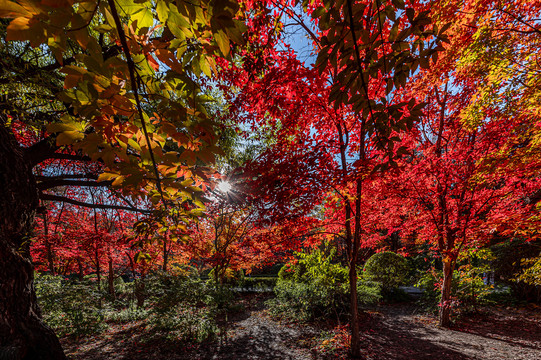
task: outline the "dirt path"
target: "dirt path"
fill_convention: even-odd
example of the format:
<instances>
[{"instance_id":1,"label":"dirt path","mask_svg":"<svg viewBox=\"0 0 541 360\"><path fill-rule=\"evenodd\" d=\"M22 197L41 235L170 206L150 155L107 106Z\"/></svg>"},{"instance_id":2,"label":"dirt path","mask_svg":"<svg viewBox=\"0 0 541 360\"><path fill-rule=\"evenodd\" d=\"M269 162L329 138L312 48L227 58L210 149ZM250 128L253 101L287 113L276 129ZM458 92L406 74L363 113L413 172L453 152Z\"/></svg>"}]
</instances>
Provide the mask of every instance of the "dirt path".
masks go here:
<instances>
[{"instance_id":1,"label":"dirt path","mask_svg":"<svg viewBox=\"0 0 541 360\"><path fill-rule=\"evenodd\" d=\"M231 327L227 329L228 336L217 344L201 348L196 354L190 354L186 359L208 360L215 359L237 360L241 359L282 360L308 360L313 359L310 351L306 348L301 348L298 343L301 339L311 335L315 336L318 332L310 328L278 323L270 318L262 307L250 311L245 318L232 323Z\"/></svg>"},{"instance_id":2,"label":"dirt path","mask_svg":"<svg viewBox=\"0 0 541 360\"><path fill-rule=\"evenodd\" d=\"M419 314L414 306L403 305L383 306L365 313L361 322L361 349L364 359L371 360L456 360L541 360L541 313L535 310L493 309L480 315L466 319L456 328L451 330L437 328L434 317ZM215 342L194 346L158 342L152 343L141 341L146 335L142 324L134 324L112 327L104 334L74 342L63 341L69 359L92 360L104 359L125 360L141 360L145 359L160 360L212 360L216 359L245 360L255 359L268 360L297 360L324 359L308 348L318 345L319 333L323 330L305 326L289 325L272 320L267 314L262 301L253 303L243 312L228 320L227 335ZM340 354L333 354L326 359L337 359Z\"/></svg>"},{"instance_id":3,"label":"dirt path","mask_svg":"<svg viewBox=\"0 0 541 360\"><path fill-rule=\"evenodd\" d=\"M384 307L371 313L362 331L362 351L366 358L372 360L416 359L499 360L541 360L541 314L533 311L525 311L506 309L493 309L483 315L477 315L464 319L455 329L442 329L437 327L435 318L416 313L415 307L402 305Z\"/></svg>"}]
</instances>

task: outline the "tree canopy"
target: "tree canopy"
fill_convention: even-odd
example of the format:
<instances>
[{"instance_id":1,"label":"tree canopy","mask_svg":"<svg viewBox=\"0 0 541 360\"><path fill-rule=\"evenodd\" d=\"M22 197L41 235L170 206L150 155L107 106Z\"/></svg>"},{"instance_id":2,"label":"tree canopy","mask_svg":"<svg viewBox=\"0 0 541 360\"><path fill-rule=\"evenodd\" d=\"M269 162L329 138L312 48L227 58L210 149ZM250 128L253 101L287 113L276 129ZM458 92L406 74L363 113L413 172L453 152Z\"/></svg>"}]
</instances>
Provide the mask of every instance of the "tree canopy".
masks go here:
<instances>
[{"instance_id":1,"label":"tree canopy","mask_svg":"<svg viewBox=\"0 0 541 360\"><path fill-rule=\"evenodd\" d=\"M23 358L64 359L56 335L41 320L32 285L34 267L54 273L112 274L126 268L142 276L159 267L166 272L173 261L212 270L221 284L228 273L286 259L299 249L323 242L333 243L348 266L351 354L359 357L357 270L375 251L388 250L387 239L401 238L405 248L414 243L428 245L442 262L440 326L450 325L452 277L462 252L484 247L500 237L537 240L541 191L539 184L539 58L541 0L363 0L309 1L195 0L190 2L167 0L0 0L0 188L0 272L9 269L0 281L0 348ZM303 32L311 46L312 64L301 60L295 45L286 36L290 28ZM524 275L525 280L536 279L537 260Z\"/></svg>"}]
</instances>

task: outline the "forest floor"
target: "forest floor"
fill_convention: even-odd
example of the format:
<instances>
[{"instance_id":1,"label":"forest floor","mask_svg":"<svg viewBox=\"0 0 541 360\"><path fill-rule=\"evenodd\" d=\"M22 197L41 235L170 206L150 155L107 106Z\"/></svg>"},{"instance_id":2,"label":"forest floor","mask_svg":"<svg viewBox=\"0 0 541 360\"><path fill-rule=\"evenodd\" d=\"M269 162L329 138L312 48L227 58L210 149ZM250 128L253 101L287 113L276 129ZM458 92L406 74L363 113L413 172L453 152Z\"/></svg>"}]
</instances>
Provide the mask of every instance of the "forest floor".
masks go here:
<instances>
[{"instance_id":1,"label":"forest floor","mask_svg":"<svg viewBox=\"0 0 541 360\"><path fill-rule=\"evenodd\" d=\"M504 360L541 360L541 310L534 306L519 308L492 307L470 316L465 316L451 329L438 328L436 317L423 313L411 302L374 307L366 310L361 317L361 351L364 359L378 360L411 359ZM244 297L244 310L229 317L223 328L224 335L215 341L196 345L176 344L169 341L148 341L148 334L141 322L110 326L106 332L97 336L84 338L77 340L61 339L69 359L84 360L112 359L117 360L139 360L146 359L159 360L180 359L193 360L228 359L297 360L345 358L344 336L346 328L334 333L327 324L311 325L300 325L271 319L265 307L263 296Z\"/></svg>"}]
</instances>

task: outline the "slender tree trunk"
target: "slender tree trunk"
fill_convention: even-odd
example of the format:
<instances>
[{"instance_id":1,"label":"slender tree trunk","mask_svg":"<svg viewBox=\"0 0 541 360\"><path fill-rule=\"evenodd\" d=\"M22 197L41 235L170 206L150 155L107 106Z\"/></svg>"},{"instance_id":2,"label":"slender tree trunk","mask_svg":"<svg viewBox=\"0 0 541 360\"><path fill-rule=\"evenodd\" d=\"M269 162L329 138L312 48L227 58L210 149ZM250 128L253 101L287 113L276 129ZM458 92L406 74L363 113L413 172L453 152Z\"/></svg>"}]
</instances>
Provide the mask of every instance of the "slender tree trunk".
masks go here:
<instances>
[{"instance_id":1,"label":"slender tree trunk","mask_svg":"<svg viewBox=\"0 0 541 360\"><path fill-rule=\"evenodd\" d=\"M80 281L83 281L84 277L83 267L82 260L79 256L77 259L78 267L78 277Z\"/></svg>"},{"instance_id":2,"label":"slender tree trunk","mask_svg":"<svg viewBox=\"0 0 541 360\"><path fill-rule=\"evenodd\" d=\"M111 298L115 299L114 278L114 272L113 265L113 261L111 257L109 257L109 261L108 264L109 268L108 275L108 293L113 297Z\"/></svg>"},{"instance_id":3,"label":"slender tree trunk","mask_svg":"<svg viewBox=\"0 0 541 360\"><path fill-rule=\"evenodd\" d=\"M362 179L358 178L356 184L355 217L355 228L351 252L349 268L350 291L351 321L351 329L352 333L351 342L351 356L354 358L360 358L360 338L358 318L357 283L357 269L356 267L358 259L361 236L361 213L362 191ZM365 161L364 138L364 132L362 132L360 156L361 160Z\"/></svg>"},{"instance_id":4,"label":"slender tree trunk","mask_svg":"<svg viewBox=\"0 0 541 360\"><path fill-rule=\"evenodd\" d=\"M351 349L351 354L353 358L360 358L360 338L359 333L358 310L357 281L356 259L350 259L349 272L350 294L350 317L351 337L351 341L350 345Z\"/></svg>"},{"instance_id":5,"label":"slender tree trunk","mask_svg":"<svg viewBox=\"0 0 541 360\"><path fill-rule=\"evenodd\" d=\"M167 270L168 255L167 246L167 240L166 236L164 236L163 245L163 264L162 269L165 273Z\"/></svg>"},{"instance_id":6,"label":"slender tree trunk","mask_svg":"<svg viewBox=\"0 0 541 360\"><path fill-rule=\"evenodd\" d=\"M134 281L134 290L133 294L136 300L136 304L137 308L141 308L144 306L145 296L145 290L143 278L143 274L141 274L141 278L139 281L137 278L135 263L132 257L128 252L126 254L129 260L131 270Z\"/></svg>"},{"instance_id":7,"label":"slender tree trunk","mask_svg":"<svg viewBox=\"0 0 541 360\"><path fill-rule=\"evenodd\" d=\"M450 258L445 258L443 261L443 282L441 292L441 299L439 315L439 325L446 328L450 326L451 300L451 290L452 278L454 269L455 261Z\"/></svg>"},{"instance_id":8,"label":"slender tree trunk","mask_svg":"<svg viewBox=\"0 0 541 360\"><path fill-rule=\"evenodd\" d=\"M46 210L43 214L43 218L45 235L45 239L46 255L48 262L48 267L51 274L51 275L55 276L54 264L54 260L52 251L52 247L48 239L49 232L47 219L47 215Z\"/></svg>"},{"instance_id":9,"label":"slender tree trunk","mask_svg":"<svg viewBox=\"0 0 541 360\"><path fill-rule=\"evenodd\" d=\"M360 195L362 187L362 180L357 181L357 197L355 204L357 213L355 215L355 232L353 233L351 224L352 214L353 213L350 200L346 199L344 208L346 217L345 221L347 250L348 256L349 278L350 302L350 329L351 333L350 350L352 358L360 358L360 339L358 317L357 273L356 266L358 258L358 251L360 239L360 208L361 202ZM343 138L348 135L344 133L347 129L342 129L341 124L337 124L337 128L339 136L340 150L341 160L343 173L345 178L347 177L346 143ZM364 139L361 143L362 149L360 154L364 159Z\"/></svg>"},{"instance_id":10,"label":"slender tree trunk","mask_svg":"<svg viewBox=\"0 0 541 360\"><path fill-rule=\"evenodd\" d=\"M143 308L145 300L145 286L144 279L142 276L139 280L135 279L134 291L134 295L136 299L136 302L137 308Z\"/></svg>"},{"instance_id":11,"label":"slender tree trunk","mask_svg":"<svg viewBox=\"0 0 541 360\"><path fill-rule=\"evenodd\" d=\"M66 359L55 333L42 320L33 282L34 270L29 252L29 240L38 203L38 192L30 167L25 160L23 151L0 119L0 283L0 359L33 360Z\"/></svg>"},{"instance_id":12,"label":"slender tree trunk","mask_svg":"<svg viewBox=\"0 0 541 360\"><path fill-rule=\"evenodd\" d=\"M48 262L48 267L51 274L51 275L55 275L54 264L54 260L52 251L52 247L47 238L45 241L46 250L47 254L46 254Z\"/></svg>"},{"instance_id":13,"label":"slender tree trunk","mask_svg":"<svg viewBox=\"0 0 541 360\"><path fill-rule=\"evenodd\" d=\"M95 254L96 269L97 283L97 287L98 291L101 291L101 270L98 248L96 243Z\"/></svg>"}]
</instances>

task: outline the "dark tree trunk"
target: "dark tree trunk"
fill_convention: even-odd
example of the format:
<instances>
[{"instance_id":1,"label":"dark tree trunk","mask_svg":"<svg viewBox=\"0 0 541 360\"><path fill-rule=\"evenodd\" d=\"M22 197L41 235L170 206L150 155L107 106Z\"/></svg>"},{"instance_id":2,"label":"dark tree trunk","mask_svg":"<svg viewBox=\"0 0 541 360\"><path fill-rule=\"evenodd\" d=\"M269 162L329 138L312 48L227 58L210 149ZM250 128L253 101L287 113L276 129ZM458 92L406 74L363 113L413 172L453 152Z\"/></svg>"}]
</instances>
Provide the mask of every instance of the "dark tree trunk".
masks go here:
<instances>
[{"instance_id":1,"label":"dark tree trunk","mask_svg":"<svg viewBox=\"0 0 541 360\"><path fill-rule=\"evenodd\" d=\"M101 283L101 270L99 254L97 241L96 240L95 249L95 258L96 266L97 284L97 288L99 296L99 302L98 304L100 309L102 308L102 304Z\"/></svg>"},{"instance_id":2,"label":"dark tree trunk","mask_svg":"<svg viewBox=\"0 0 541 360\"><path fill-rule=\"evenodd\" d=\"M96 268L97 284L97 288L100 293L101 291L101 269L99 255L98 249L98 245L96 243L95 252L95 258Z\"/></svg>"},{"instance_id":3,"label":"dark tree trunk","mask_svg":"<svg viewBox=\"0 0 541 360\"><path fill-rule=\"evenodd\" d=\"M167 244L167 240L165 236L164 235L163 246L163 264L162 269L165 273L167 271L168 255Z\"/></svg>"},{"instance_id":4,"label":"dark tree trunk","mask_svg":"<svg viewBox=\"0 0 541 360\"><path fill-rule=\"evenodd\" d=\"M77 259L78 267L78 275L79 281L83 281L84 279L84 274L82 260L79 256Z\"/></svg>"},{"instance_id":5,"label":"dark tree trunk","mask_svg":"<svg viewBox=\"0 0 541 360\"><path fill-rule=\"evenodd\" d=\"M143 308L146 296L145 293L145 286L144 279L142 278L138 280L137 279L135 280L134 291L134 295L136 299L136 302L137 308Z\"/></svg>"},{"instance_id":6,"label":"dark tree trunk","mask_svg":"<svg viewBox=\"0 0 541 360\"><path fill-rule=\"evenodd\" d=\"M345 223L349 273L350 305L350 330L351 334L350 343L350 356L355 359L360 357L360 338L358 316L357 272L356 267L358 257L358 252L360 240L360 214L361 200L360 196L362 191L362 180L357 181L357 198L355 201L356 212L355 217L355 233L353 233L351 223L352 213L352 209L350 201L346 199L344 208L346 217ZM344 136L348 137L342 128L341 124L337 124L340 146L340 151L342 170L345 178L347 175L346 144L344 140ZM364 139L361 143L360 159L364 159Z\"/></svg>"},{"instance_id":7,"label":"dark tree trunk","mask_svg":"<svg viewBox=\"0 0 541 360\"><path fill-rule=\"evenodd\" d=\"M52 247L49 241L47 240L45 240L46 250L47 253L48 267L51 274L51 275L55 275L54 262L54 258L52 250Z\"/></svg>"},{"instance_id":8,"label":"dark tree trunk","mask_svg":"<svg viewBox=\"0 0 541 360\"><path fill-rule=\"evenodd\" d=\"M50 272L53 277L55 274L54 263L54 259L52 249L52 247L48 239L49 232L48 229L47 213L45 212L44 211L43 218L43 224L45 232L45 237L46 255L48 263L48 267Z\"/></svg>"},{"instance_id":9,"label":"dark tree trunk","mask_svg":"<svg viewBox=\"0 0 541 360\"><path fill-rule=\"evenodd\" d=\"M112 297L114 299L116 298L115 294L114 283L114 276L113 261L111 257L109 257L108 268L109 266L108 279L108 292Z\"/></svg>"},{"instance_id":10,"label":"dark tree trunk","mask_svg":"<svg viewBox=\"0 0 541 360\"><path fill-rule=\"evenodd\" d=\"M33 283L33 267L29 252L30 237L36 210L38 206L38 191L29 166L25 160L23 150L18 145L12 135L0 119L0 284L0 359L34 360L57 359L66 359L56 334L42 320Z\"/></svg>"},{"instance_id":11,"label":"dark tree trunk","mask_svg":"<svg viewBox=\"0 0 541 360\"><path fill-rule=\"evenodd\" d=\"M350 297L350 316L351 340L350 345L352 358L360 358L360 340L358 314L359 316L358 307L357 282L356 259L354 259L350 262L349 271Z\"/></svg>"}]
</instances>

